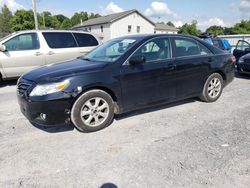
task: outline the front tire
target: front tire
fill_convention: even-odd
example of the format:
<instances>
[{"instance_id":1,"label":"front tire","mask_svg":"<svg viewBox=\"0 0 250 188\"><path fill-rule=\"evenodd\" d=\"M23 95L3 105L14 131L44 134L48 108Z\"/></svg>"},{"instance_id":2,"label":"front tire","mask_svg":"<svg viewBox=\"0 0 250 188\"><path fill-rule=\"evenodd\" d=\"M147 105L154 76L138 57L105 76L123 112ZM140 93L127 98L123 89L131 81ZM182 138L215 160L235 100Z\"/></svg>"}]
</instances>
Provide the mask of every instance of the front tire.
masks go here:
<instances>
[{"instance_id":1,"label":"front tire","mask_svg":"<svg viewBox=\"0 0 250 188\"><path fill-rule=\"evenodd\" d=\"M75 102L72 108L71 113L71 120L72 122L79 131L86 132L92 132L100 130L110 125L113 120L114 116L114 103L112 97L107 93L101 90L91 90L81 95Z\"/></svg>"},{"instance_id":2,"label":"front tire","mask_svg":"<svg viewBox=\"0 0 250 188\"><path fill-rule=\"evenodd\" d=\"M218 100L222 93L224 85L223 82L224 82L222 76L218 73L212 73L208 78L203 88L202 95L201 93L200 99L205 102L214 102Z\"/></svg>"}]
</instances>

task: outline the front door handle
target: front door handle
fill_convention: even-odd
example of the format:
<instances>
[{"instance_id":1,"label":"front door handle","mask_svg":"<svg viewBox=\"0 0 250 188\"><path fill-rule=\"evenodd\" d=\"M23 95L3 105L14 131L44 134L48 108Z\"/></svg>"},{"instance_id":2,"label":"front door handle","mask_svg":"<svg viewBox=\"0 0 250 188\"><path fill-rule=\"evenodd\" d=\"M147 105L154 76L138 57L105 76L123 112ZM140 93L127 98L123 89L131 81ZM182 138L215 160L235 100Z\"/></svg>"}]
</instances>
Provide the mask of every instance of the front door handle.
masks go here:
<instances>
[{"instance_id":1,"label":"front door handle","mask_svg":"<svg viewBox=\"0 0 250 188\"><path fill-rule=\"evenodd\" d=\"M208 59L209 64L210 63L214 61L213 60L210 56Z\"/></svg>"},{"instance_id":2,"label":"front door handle","mask_svg":"<svg viewBox=\"0 0 250 188\"><path fill-rule=\"evenodd\" d=\"M44 55L40 52L37 52L36 51L35 56L37 56Z\"/></svg>"},{"instance_id":3,"label":"front door handle","mask_svg":"<svg viewBox=\"0 0 250 188\"><path fill-rule=\"evenodd\" d=\"M49 51L48 54L49 55L53 55L55 53L53 51Z\"/></svg>"}]
</instances>

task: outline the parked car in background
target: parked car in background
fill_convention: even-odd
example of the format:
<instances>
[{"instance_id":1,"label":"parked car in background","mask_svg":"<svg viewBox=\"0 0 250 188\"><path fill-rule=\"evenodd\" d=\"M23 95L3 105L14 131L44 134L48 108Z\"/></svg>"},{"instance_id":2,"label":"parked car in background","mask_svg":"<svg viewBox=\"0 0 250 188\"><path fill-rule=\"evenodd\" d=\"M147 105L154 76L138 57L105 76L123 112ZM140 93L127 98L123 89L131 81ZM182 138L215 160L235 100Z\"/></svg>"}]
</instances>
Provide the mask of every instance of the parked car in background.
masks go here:
<instances>
[{"instance_id":1,"label":"parked car in background","mask_svg":"<svg viewBox=\"0 0 250 188\"><path fill-rule=\"evenodd\" d=\"M8 79L15 78L20 76L24 73L38 67L46 65L65 61L74 59L85 54L89 52L93 49L100 44L99 39L90 33L78 31L44 30L39 31L25 31L14 33L0 40L0 79Z\"/></svg>"},{"instance_id":2,"label":"parked car in background","mask_svg":"<svg viewBox=\"0 0 250 188\"><path fill-rule=\"evenodd\" d=\"M115 114L119 114L130 111L161 103L174 101L192 97L197 97L206 102L215 102L220 96L224 87L233 80L234 76L235 59L233 55L227 53L195 37L180 35L137 35L135 36L128 36L111 40L92 51L84 57L65 63L61 63L50 66L39 68L25 74L19 79L17 89L19 105L22 112L30 121L38 125L49 126L68 122L72 122L80 131L96 131L106 127L112 122Z\"/></svg>"},{"instance_id":3,"label":"parked car in background","mask_svg":"<svg viewBox=\"0 0 250 188\"><path fill-rule=\"evenodd\" d=\"M239 58L239 59L236 63L236 71L241 75L245 74L249 74L250 76L250 53L249 53L245 55Z\"/></svg>"},{"instance_id":4,"label":"parked car in background","mask_svg":"<svg viewBox=\"0 0 250 188\"><path fill-rule=\"evenodd\" d=\"M234 51L233 50L233 54L236 58L237 63L238 62L242 56L246 55L246 54L250 53L250 45L247 41L241 40L239 40Z\"/></svg>"},{"instance_id":5,"label":"parked car in background","mask_svg":"<svg viewBox=\"0 0 250 188\"><path fill-rule=\"evenodd\" d=\"M229 53L231 53L232 47L228 40L221 38L217 37L213 37L209 35L202 35L198 37L200 38L212 45L216 46L216 47Z\"/></svg>"}]
</instances>

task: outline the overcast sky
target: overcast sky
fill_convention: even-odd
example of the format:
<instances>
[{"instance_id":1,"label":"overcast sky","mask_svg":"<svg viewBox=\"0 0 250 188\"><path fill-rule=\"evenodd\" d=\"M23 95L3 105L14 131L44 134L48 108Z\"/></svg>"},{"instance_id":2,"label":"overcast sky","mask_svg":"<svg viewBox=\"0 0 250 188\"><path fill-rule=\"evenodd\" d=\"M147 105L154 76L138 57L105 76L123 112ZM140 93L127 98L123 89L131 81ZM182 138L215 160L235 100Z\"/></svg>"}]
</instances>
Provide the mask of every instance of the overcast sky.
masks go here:
<instances>
[{"instance_id":1,"label":"overcast sky","mask_svg":"<svg viewBox=\"0 0 250 188\"><path fill-rule=\"evenodd\" d=\"M81 0L37 0L38 4L38 11L49 11L55 14L63 14L67 16L72 16L75 12L82 11L94 12L102 15L120 12L125 10L136 9L147 16L154 21L172 21L176 26L180 26L184 23L190 22L193 20L198 20L198 27L203 30L211 25L230 26L243 19L250 19L250 0L167 0L163 1L139 0L93 0L89 1ZM0 0L0 6L7 4L12 11L22 8L27 9L31 9L32 5L30 0Z\"/></svg>"}]
</instances>

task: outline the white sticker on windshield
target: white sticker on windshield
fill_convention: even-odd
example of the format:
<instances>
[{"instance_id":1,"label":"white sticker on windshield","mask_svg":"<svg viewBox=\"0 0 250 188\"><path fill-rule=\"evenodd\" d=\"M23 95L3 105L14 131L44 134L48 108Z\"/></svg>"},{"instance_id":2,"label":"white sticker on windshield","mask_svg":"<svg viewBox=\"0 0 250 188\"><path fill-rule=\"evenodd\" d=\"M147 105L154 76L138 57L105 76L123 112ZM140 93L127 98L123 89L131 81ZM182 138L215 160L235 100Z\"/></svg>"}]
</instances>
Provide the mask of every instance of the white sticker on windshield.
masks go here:
<instances>
[{"instance_id":1,"label":"white sticker on windshield","mask_svg":"<svg viewBox=\"0 0 250 188\"><path fill-rule=\"evenodd\" d=\"M130 44L135 42L137 40L131 39L124 39L124 40L120 42L125 43L129 43Z\"/></svg>"}]
</instances>

